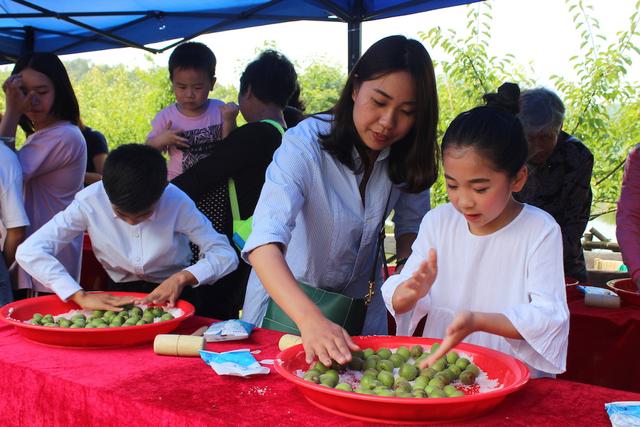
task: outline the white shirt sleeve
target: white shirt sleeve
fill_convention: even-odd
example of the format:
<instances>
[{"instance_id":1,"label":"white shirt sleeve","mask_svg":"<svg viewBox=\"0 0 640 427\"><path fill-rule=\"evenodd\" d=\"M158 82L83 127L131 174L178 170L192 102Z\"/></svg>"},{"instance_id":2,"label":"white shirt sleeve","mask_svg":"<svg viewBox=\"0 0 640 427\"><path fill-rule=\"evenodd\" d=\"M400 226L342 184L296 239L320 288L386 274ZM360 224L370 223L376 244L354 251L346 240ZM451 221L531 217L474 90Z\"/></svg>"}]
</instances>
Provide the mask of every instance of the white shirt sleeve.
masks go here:
<instances>
[{"instance_id":1,"label":"white shirt sleeve","mask_svg":"<svg viewBox=\"0 0 640 427\"><path fill-rule=\"evenodd\" d=\"M238 257L229 243L227 237L215 231L209 220L197 209L194 202L181 192L184 196L185 202L182 207L183 211L178 216L177 231L184 234L195 244L199 247L201 257L198 262L184 269L194 275L198 281L197 285L213 283L236 269L238 265Z\"/></svg>"},{"instance_id":2,"label":"white shirt sleeve","mask_svg":"<svg viewBox=\"0 0 640 427\"><path fill-rule=\"evenodd\" d=\"M23 242L17 249L16 258L19 265L30 275L56 293L61 299L66 300L82 288L65 269L55 256L59 251L86 230L86 217L76 199L65 210L60 212Z\"/></svg>"},{"instance_id":3,"label":"white shirt sleeve","mask_svg":"<svg viewBox=\"0 0 640 427\"><path fill-rule=\"evenodd\" d=\"M22 194L23 190L23 184L22 173L16 158L15 164L16 168L10 170L4 183L0 183L0 212L0 221L6 229L21 227L29 225L29 220L24 207L24 203Z\"/></svg>"},{"instance_id":4,"label":"white shirt sleeve","mask_svg":"<svg viewBox=\"0 0 640 427\"><path fill-rule=\"evenodd\" d=\"M569 328L569 314L566 301L566 289L558 283L564 283L562 263L562 239L559 226L555 223L548 227L545 235L540 236L539 244L533 248L530 263L526 266L527 274L526 286L530 302L508 308L501 313L507 317L522 336L524 340L507 339L516 356L538 370L551 373L561 373L565 371Z\"/></svg>"}]
</instances>

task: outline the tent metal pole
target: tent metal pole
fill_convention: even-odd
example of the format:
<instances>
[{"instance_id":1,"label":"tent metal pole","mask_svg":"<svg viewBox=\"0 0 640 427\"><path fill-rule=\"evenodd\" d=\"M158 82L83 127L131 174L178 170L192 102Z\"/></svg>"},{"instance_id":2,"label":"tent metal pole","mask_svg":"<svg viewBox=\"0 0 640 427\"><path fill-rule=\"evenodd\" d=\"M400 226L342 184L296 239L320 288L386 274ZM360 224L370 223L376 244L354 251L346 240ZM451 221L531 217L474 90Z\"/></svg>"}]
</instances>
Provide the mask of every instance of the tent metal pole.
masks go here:
<instances>
[{"instance_id":1,"label":"tent metal pole","mask_svg":"<svg viewBox=\"0 0 640 427\"><path fill-rule=\"evenodd\" d=\"M362 42L361 31L361 21L348 22L348 72L351 72L355 64L361 55L361 46Z\"/></svg>"},{"instance_id":2,"label":"tent metal pole","mask_svg":"<svg viewBox=\"0 0 640 427\"><path fill-rule=\"evenodd\" d=\"M35 32L33 27L27 26L25 29L25 36L23 45L21 55L29 54L33 52L35 47Z\"/></svg>"}]
</instances>

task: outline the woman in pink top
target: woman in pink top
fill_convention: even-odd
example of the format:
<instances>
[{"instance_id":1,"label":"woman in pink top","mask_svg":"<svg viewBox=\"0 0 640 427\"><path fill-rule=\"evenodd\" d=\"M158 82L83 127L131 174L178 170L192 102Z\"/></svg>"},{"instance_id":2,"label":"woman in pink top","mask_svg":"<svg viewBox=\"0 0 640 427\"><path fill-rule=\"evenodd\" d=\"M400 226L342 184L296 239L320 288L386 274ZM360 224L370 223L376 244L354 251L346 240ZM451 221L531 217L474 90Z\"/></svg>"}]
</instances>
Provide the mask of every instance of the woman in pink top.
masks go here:
<instances>
[{"instance_id":1,"label":"woman in pink top","mask_svg":"<svg viewBox=\"0 0 640 427\"><path fill-rule=\"evenodd\" d=\"M630 274L639 290L640 290L640 145L638 145L630 152L626 161L620 198L618 204L616 219L617 228L616 233L624 261L627 266Z\"/></svg>"},{"instance_id":2,"label":"woman in pink top","mask_svg":"<svg viewBox=\"0 0 640 427\"><path fill-rule=\"evenodd\" d=\"M76 192L82 189L86 160L86 144L79 128L79 106L67 73L62 63L56 55L49 53L32 53L19 58L10 76L3 84L6 100L6 113L0 125L0 135L14 137L19 123L28 136L26 144L17 152L23 171L25 193L24 198L25 208L31 224L26 231L28 236L71 203ZM74 278L79 279L81 237L59 254L58 258ZM20 270L18 287L48 292L48 289Z\"/></svg>"}]
</instances>

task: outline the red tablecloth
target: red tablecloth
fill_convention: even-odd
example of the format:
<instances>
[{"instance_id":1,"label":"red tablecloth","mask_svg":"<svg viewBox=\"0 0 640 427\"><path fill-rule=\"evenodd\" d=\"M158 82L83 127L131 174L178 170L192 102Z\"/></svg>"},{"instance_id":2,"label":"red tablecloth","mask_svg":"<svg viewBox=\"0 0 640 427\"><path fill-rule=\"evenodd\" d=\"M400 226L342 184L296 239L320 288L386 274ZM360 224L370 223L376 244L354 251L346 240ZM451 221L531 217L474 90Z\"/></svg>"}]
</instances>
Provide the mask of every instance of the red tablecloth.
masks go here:
<instances>
[{"instance_id":1,"label":"red tablecloth","mask_svg":"<svg viewBox=\"0 0 640 427\"><path fill-rule=\"evenodd\" d=\"M620 309L601 308L585 306L583 294L574 288L570 288L567 295L570 314L570 330L567 363L567 372L560 378L640 393L640 367L636 356L640 347L640 307L624 304Z\"/></svg>"},{"instance_id":2,"label":"red tablecloth","mask_svg":"<svg viewBox=\"0 0 640 427\"><path fill-rule=\"evenodd\" d=\"M132 425L165 426L250 425L288 425L303 426L336 425L359 426L365 424L325 412L309 404L294 386L275 373L248 379L218 376L198 358L181 358L154 355L151 344L127 348L95 350L48 347L22 339L11 326L2 324L0 331L0 426L98 426L102 427ZM608 425L608 419L603 406L605 402L621 400L640 400L639 394L560 380L543 379L530 381L522 390L507 398L492 412L482 417L467 421L464 425L505 426L556 425ZM209 350L223 351L240 347L262 350L257 359L275 358L280 333L258 329L248 341L208 345ZM184 323L182 333L189 333L210 320L202 318L193 318Z\"/></svg>"}]
</instances>

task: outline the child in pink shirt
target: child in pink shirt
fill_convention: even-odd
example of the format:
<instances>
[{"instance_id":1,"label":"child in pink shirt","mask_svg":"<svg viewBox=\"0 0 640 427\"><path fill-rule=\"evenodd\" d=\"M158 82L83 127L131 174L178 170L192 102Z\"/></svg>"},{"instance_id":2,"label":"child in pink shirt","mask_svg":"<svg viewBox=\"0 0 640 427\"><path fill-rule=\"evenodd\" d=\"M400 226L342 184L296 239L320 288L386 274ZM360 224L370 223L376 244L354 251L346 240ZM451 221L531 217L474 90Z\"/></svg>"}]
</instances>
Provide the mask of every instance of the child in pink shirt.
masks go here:
<instances>
[{"instance_id":1,"label":"child in pink shirt","mask_svg":"<svg viewBox=\"0 0 640 427\"><path fill-rule=\"evenodd\" d=\"M147 138L147 144L164 151L168 151L169 156L168 171L168 179L171 180L211 153L214 144L228 135L236 126L237 106L231 103L226 105L221 101L208 98L208 94L212 90L216 80L215 75L216 60L212 51L202 43L190 42L179 45L169 57L169 71L176 102L160 111L152 121L152 129Z\"/></svg>"},{"instance_id":2,"label":"child in pink shirt","mask_svg":"<svg viewBox=\"0 0 640 427\"><path fill-rule=\"evenodd\" d=\"M28 136L26 143L17 153L23 172L25 209L30 221L27 231L27 237L70 204L76 193L82 189L86 162L86 144L78 126L79 120L79 106L64 66L56 55L49 53L32 53L20 58L3 86L6 99L6 111L0 127L0 135L14 137L19 123ZM59 254L58 258L73 277L79 278L80 268L80 255L82 235ZM47 292L51 291L20 269L18 287Z\"/></svg>"}]
</instances>

